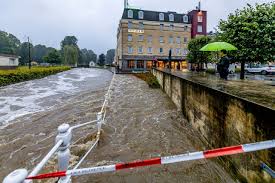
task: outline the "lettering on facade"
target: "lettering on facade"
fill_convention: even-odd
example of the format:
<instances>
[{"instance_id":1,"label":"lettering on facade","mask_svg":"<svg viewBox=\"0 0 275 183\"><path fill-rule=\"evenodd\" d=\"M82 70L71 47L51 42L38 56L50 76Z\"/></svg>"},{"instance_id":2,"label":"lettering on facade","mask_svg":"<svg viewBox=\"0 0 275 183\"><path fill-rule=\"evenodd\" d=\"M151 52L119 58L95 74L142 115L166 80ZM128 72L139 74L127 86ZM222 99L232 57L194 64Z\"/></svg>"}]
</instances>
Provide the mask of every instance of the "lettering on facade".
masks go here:
<instances>
[{"instance_id":1,"label":"lettering on facade","mask_svg":"<svg viewBox=\"0 0 275 183\"><path fill-rule=\"evenodd\" d=\"M128 29L128 33L136 33L143 34L144 32L144 30L132 29Z\"/></svg>"}]
</instances>

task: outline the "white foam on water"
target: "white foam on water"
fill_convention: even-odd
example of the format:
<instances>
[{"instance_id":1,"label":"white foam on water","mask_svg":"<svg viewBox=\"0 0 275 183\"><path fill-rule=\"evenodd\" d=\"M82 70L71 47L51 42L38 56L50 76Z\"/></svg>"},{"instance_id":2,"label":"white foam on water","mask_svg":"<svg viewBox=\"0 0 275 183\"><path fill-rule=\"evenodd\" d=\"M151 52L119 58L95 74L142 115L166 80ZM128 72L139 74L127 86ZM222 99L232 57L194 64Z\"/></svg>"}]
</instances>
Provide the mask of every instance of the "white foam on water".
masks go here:
<instances>
[{"instance_id":1,"label":"white foam on water","mask_svg":"<svg viewBox=\"0 0 275 183\"><path fill-rule=\"evenodd\" d=\"M55 105L48 106L38 105L47 101L48 97L59 95L61 96L73 94L81 89L75 84L84 81L88 78L97 77L99 76L98 70L92 69L74 69L56 75L47 77L42 79L30 81L23 83L16 84L1 88L0 91L0 125L4 125L13 120L17 118L25 115L47 110Z\"/></svg>"}]
</instances>

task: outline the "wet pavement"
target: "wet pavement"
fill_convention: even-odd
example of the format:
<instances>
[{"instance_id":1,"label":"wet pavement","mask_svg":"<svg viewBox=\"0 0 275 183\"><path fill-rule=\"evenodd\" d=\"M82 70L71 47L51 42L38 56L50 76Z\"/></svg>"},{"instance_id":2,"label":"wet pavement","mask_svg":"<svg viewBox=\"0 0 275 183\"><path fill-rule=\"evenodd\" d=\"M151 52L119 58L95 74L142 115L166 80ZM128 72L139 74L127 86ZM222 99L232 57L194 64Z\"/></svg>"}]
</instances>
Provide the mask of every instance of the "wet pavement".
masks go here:
<instances>
[{"instance_id":1,"label":"wet pavement","mask_svg":"<svg viewBox=\"0 0 275 183\"><path fill-rule=\"evenodd\" d=\"M201 72L186 72L166 69L158 68L160 70L168 73L172 73L174 75L185 79L217 90L222 91L241 98L275 110L275 83L274 76L247 75L245 80L240 80L237 75L229 75L228 80L223 80L219 78L219 76L209 74Z\"/></svg>"},{"instance_id":2,"label":"wet pavement","mask_svg":"<svg viewBox=\"0 0 275 183\"><path fill-rule=\"evenodd\" d=\"M0 130L0 180L11 171L17 168L24 168L31 169L37 164L53 145L57 127L65 122L71 125L81 123L95 119L96 114L100 109L112 75L109 71L93 69L77 69L46 78L1 88L0 93L4 104L5 114L1 118L5 123ZM103 127L100 143L81 166L81 168L86 167L111 164L155 157L178 154L200 150L204 150L198 134L192 128L166 94L159 89L150 89L146 83L131 75L116 75L112 89L112 96L109 103L106 121ZM122 170L118 172L94 175L85 175L72 180L75 182L202 182L235 182L221 166L212 160L201 160L189 162L127 170ZM87 126L74 132L73 137L71 165L75 164L78 159L83 155L84 150L88 149L96 132L96 126ZM8 110L5 104L10 106L9 97L18 97L15 101L21 99L30 103L16 103L22 107L17 109L18 113ZM33 87L37 89L31 94L37 98L30 100L25 100L21 94L25 91L33 91ZM46 166L46 171L56 171L56 156ZM38 95L43 90L51 94ZM46 182L55 182L55 178ZM67 86L65 90L63 85Z\"/></svg>"}]
</instances>

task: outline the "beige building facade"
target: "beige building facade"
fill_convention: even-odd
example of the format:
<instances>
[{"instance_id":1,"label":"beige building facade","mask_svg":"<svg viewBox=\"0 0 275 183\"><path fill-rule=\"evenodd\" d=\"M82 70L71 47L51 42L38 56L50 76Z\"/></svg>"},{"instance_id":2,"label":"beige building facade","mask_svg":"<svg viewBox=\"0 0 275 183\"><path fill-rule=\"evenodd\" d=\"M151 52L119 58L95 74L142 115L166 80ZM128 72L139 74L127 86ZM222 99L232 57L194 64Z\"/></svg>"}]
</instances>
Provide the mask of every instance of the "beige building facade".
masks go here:
<instances>
[{"instance_id":1,"label":"beige building facade","mask_svg":"<svg viewBox=\"0 0 275 183\"><path fill-rule=\"evenodd\" d=\"M159 12L125 8L123 14L121 21L120 19L117 35L117 45L115 57L115 61L121 71L146 71L151 69L153 65L158 66L168 66L179 69L186 69L187 67L186 57L188 52L187 46L192 37L191 30L192 32L191 16L188 14L179 14L175 12Z\"/></svg>"}]
</instances>

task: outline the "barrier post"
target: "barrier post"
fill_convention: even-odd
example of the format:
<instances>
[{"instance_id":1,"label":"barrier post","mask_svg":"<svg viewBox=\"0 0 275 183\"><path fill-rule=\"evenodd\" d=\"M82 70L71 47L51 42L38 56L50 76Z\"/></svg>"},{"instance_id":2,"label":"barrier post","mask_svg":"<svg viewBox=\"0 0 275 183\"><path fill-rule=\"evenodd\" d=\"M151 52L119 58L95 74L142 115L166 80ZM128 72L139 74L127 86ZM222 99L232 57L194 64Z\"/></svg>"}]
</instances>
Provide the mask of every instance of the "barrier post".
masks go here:
<instances>
[{"instance_id":1,"label":"barrier post","mask_svg":"<svg viewBox=\"0 0 275 183\"><path fill-rule=\"evenodd\" d=\"M97 113L97 128L98 126L97 138L99 138L102 124L102 119L103 115L102 117L102 112L98 112L100 113Z\"/></svg>"},{"instance_id":2,"label":"barrier post","mask_svg":"<svg viewBox=\"0 0 275 183\"><path fill-rule=\"evenodd\" d=\"M24 182L28 175L28 173L26 169L19 169L15 170L12 172L7 176L5 178L3 181L3 183L24 183Z\"/></svg>"},{"instance_id":3,"label":"barrier post","mask_svg":"<svg viewBox=\"0 0 275 183\"><path fill-rule=\"evenodd\" d=\"M60 141L58 140L63 140L63 142L61 146L60 145L59 150L57 154L58 158L58 167L59 171L67 171L69 166L70 155L70 151L69 147L71 142L72 135L72 131L70 128L69 124L63 124L58 127L58 134L56 137L56 142ZM66 183L71 182L70 177L66 176L68 177L62 177L60 178L59 183Z\"/></svg>"}]
</instances>

